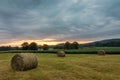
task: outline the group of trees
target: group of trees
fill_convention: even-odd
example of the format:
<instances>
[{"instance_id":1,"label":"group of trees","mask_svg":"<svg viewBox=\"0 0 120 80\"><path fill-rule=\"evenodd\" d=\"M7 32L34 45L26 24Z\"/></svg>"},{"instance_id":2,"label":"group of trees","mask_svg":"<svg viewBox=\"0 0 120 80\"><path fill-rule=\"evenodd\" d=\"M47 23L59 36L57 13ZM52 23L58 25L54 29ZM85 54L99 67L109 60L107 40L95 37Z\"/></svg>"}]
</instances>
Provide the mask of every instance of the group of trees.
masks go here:
<instances>
[{"instance_id":1,"label":"group of trees","mask_svg":"<svg viewBox=\"0 0 120 80\"><path fill-rule=\"evenodd\" d=\"M120 45L120 39L109 39L111 40L106 40L98 41L90 43L84 44L79 44L79 43L75 41L76 42L68 42L68 41L64 43L59 44L52 46L46 44L42 45L38 45L37 43L33 42L29 44L28 42L25 42L21 44L21 47L17 47L16 45L16 47L10 46L0 46L0 51L13 50L38 50L39 49L44 50L48 50L49 48L54 49L67 49L65 50L73 49L77 49L85 47L119 47Z\"/></svg>"},{"instance_id":2,"label":"group of trees","mask_svg":"<svg viewBox=\"0 0 120 80\"><path fill-rule=\"evenodd\" d=\"M28 42L24 42L21 46L22 46L22 50L36 50L40 49L47 50L51 47L49 45L45 44L43 46L39 45L36 44L38 43L33 42L29 44ZM68 49L66 50L73 49L79 49L79 44L80 43L76 42L71 43L67 41L67 42L63 44L59 44L54 46L52 46L52 48L57 49Z\"/></svg>"},{"instance_id":3,"label":"group of trees","mask_svg":"<svg viewBox=\"0 0 120 80\"><path fill-rule=\"evenodd\" d=\"M72 42L74 43L66 42L64 45L64 49L79 49L79 45L78 42Z\"/></svg>"},{"instance_id":4,"label":"group of trees","mask_svg":"<svg viewBox=\"0 0 120 80\"><path fill-rule=\"evenodd\" d=\"M37 43L33 42L30 43L30 44L27 42L22 43L21 46L22 47L16 47L6 46L2 46L0 47L0 51L13 50L39 50L37 49L44 50L49 50L49 48L54 49L68 49L66 50L73 49L79 49L79 45L78 42L75 42L71 43L67 41L66 43L56 45L52 46L46 44L42 45L38 45Z\"/></svg>"},{"instance_id":5,"label":"group of trees","mask_svg":"<svg viewBox=\"0 0 120 80\"><path fill-rule=\"evenodd\" d=\"M79 49L79 43L75 41L76 42L71 43L67 41L67 42L63 44L59 44L54 47L54 49L68 49L66 50L73 49Z\"/></svg>"},{"instance_id":6,"label":"group of trees","mask_svg":"<svg viewBox=\"0 0 120 80\"><path fill-rule=\"evenodd\" d=\"M38 43L33 42L29 44L28 42L23 42L25 43L21 44L22 48L22 50L36 50L40 49L47 50L49 49L49 46L46 44L43 45L43 46L36 44Z\"/></svg>"}]
</instances>

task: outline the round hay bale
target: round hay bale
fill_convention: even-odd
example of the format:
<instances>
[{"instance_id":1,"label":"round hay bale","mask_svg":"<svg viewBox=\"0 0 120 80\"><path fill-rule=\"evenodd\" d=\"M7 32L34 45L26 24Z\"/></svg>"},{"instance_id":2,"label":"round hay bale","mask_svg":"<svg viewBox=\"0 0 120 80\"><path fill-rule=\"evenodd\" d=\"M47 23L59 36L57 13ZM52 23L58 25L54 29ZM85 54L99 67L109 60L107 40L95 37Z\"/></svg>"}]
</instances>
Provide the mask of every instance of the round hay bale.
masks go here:
<instances>
[{"instance_id":1,"label":"round hay bale","mask_svg":"<svg viewBox=\"0 0 120 80\"><path fill-rule=\"evenodd\" d=\"M104 50L99 50L98 53L98 55L105 55L106 54Z\"/></svg>"},{"instance_id":2,"label":"round hay bale","mask_svg":"<svg viewBox=\"0 0 120 80\"><path fill-rule=\"evenodd\" d=\"M65 57L65 52L63 51L58 51L57 54L58 57Z\"/></svg>"},{"instance_id":3,"label":"round hay bale","mask_svg":"<svg viewBox=\"0 0 120 80\"><path fill-rule=\"evenodd\" d=\"M11 65L12 69L19 71L23 71L31 69L36 68L38 64L37 57L32 53L18 53L14 55L11 60Z\"/></svg>"}]
</instances>

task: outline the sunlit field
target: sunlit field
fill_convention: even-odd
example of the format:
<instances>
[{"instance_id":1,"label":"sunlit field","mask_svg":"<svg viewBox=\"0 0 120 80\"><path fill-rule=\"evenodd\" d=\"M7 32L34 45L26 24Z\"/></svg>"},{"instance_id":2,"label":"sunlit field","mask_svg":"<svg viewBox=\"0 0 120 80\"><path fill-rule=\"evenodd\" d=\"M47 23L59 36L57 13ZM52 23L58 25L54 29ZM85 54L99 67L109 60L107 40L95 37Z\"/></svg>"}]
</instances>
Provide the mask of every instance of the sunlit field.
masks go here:
<instances>
[{"instance_id":1,"label":"sunlit field","mask_svg":"<svg viewBox=\"0 0 120 80\"><path fill-rule=\"evenodd\" d=\"M15 71L11 69L10 62L11 59L14 54L15 53L3 53L5 54L0 54L0 80L120 80L120 55L111 55L99 56L96 54L66 54L66 57L62 58L61 57L57 57L56 54L40 53L36 53L37 59L38 57L39 64L37 68L35 69L30 70L26 71Z\"/></svg>"}]
</instances>

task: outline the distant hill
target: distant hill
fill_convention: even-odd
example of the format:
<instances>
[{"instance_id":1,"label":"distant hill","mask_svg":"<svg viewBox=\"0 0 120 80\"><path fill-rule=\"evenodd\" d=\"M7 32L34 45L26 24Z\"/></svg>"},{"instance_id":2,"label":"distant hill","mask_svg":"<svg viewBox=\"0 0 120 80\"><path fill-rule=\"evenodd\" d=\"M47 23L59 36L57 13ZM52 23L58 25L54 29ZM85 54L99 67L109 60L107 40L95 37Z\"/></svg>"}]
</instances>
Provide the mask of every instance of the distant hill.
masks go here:
<instances>
[{"instance_id":1,"label":"distant hill","mask_svg":"<svg viewBox=\"0 0 120 80\"><path fill-rule=\"evenodd\" d=\"M84 46L89 47L91 46L96 47L120 47L120 39L109 39L105 40L97 41L90 43L84 44L80 44L80 46L83 46L86 47Z\"/></svg>"},{"instance_id":2,"label":"distant hill","mask_svg":"<svg viewBox=\"0 0 120 80\"><path fill-rule=\"evenodd\" d=\"M98 41L93 42L84 44L80 44L80 47L120 47L120 38L116 39L109 39ZM64 48L64 43L62 43L55 46L58 48L62 48L60 49Z\"/></svg>"}]
</instances>

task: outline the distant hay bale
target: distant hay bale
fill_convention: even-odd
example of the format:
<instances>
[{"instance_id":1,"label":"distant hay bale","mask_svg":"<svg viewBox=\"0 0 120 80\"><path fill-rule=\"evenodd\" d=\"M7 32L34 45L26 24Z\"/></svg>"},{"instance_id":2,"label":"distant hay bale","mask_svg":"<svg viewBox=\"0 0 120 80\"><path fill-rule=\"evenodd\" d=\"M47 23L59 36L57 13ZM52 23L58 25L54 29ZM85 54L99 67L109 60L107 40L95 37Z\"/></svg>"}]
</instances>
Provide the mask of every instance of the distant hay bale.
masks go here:
<instances>
[{"instance_id":1,"label":"distant hay bale","mask_svg":"<svg viewBox=\"0 0 120 80\"><path fill-rule=\"evenodd\" d=\"M36 68L38 64L37 57L32 53L18 53L14 55L11 60L11 65L12 69L19 71L23 71L31 69Z\"/></svg>"},{"instance_id":2,"label":"distant hay bale","mask_svg":"<svg viewBox=\"0 0 120 80\"><path fill-rule=\"evenodd\" d=\"M65 52L63 51L58 51L57 54L58 57L65 57Z\"/></svg>"},{"instance_id":3,"label":"distant hay bale","mask_svg":"<svg viewBox=\"0 0 120 80\"><path fill-rule=\"evenodd\" d=\"M98 55L105 55L106 54L104 50L99 50L98 53Z\"/></svg>"}]
</instances>

